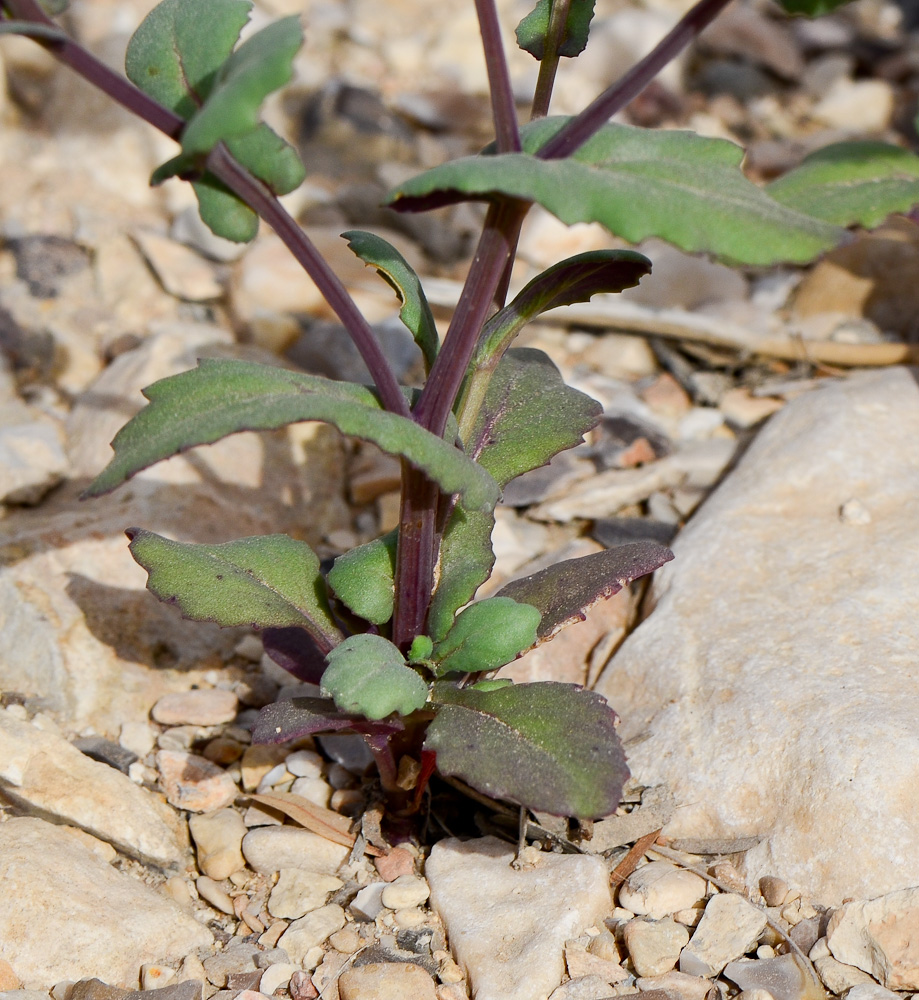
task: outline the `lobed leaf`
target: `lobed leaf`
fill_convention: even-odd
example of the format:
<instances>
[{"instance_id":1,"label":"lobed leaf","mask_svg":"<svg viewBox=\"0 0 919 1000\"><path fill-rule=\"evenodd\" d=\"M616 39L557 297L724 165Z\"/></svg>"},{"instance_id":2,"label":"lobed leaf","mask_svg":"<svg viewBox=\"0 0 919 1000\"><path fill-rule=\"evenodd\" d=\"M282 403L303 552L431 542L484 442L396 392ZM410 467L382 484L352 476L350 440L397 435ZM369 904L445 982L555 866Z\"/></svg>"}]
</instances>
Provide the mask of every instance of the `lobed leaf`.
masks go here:
<instances>
[{"instance_id":1,"label":"lobed leaf","mask_svg":"<svg viewBox=\"0 0 919 1000\"><path fill-rule=\"evenodd\" d=\"M342 433L373 442L385 452L403 457L436 482L446 494L459 493L471 509L492 510L500 494L497 485L487 472L451 445L410 420L383 410L376 396L366 387L307 375L268 365L233 360L201 359L196 369L163 379L144 390L150 404L129 421L113 439L114 458L87 490L84 496L97 496L110 491L146 467L197 445L211 443L238 431L275 429L299 421L322 420L336 426Z\"/></svg>"},{"instance_id":2,"label":"lobed leaf","mask_svg":"<svg viewBox=\"0 0 919 1000\"><path fill-rule=\"evenodd\" d=\"M337 557L328 575L328 582L339 599L355 614L373 624L381 625L389 621L393 614L394 606L394 579L398 534L396 530L351 550Z\"/></svg>"},{"instance_id":3,"label":"lobed leaf","mask_svg":"<svg viewBox=\"0 0 919 1000\"><path fill-rule=\"evenodd\" d=\"M399 251L383 238L365 231L352 230L341 234L348 242L349 248L365 263L374 267L379 275L393 288L402 304L399 316L421 349L427 372L431 369L439 349L439 340L433 315L417 275Z\"/></svg>"},{"instance_id":4,"label":"lobed leaf","mask_svg":"<svg viewBox=\"0 0 919 1000\"><path fill-rule=\"evenodd\" d=\"M564 816L599 819L617 809L628 774L624 754L615 729L616 715L600 695L566 684L551 682L505 686L490 690L464 688L442 682L434 685L432 698L439 709L428 730L424 749L436 751L438 768L444 775L454 775L490 797L508 799L525 807Z\"/></svg>"},{"instance_id":5,"label":"lobed leaf","mask_svg":"<svg viewBox=\"0 0 919 1000\"><path fill-rule=\"evenodd\" d=\"M549 27L552 5L551 0L537 0L536 7L517 25L516 34L518 46L541 61L545 55L545 42ZM571 0L563 39L558 49L559 56L575 57L583 51L587 44L590 24L594 14L595 0Z\"/></svg>"},{"instance_id":6,"label":"lobed leaf","mask_svg":"<svg viewBox=\"0 0 919 1000\"><path fill-rule=\"evenodd\" d=\"M370 722L360 717L339 711L331 699L304 697L284 700L267 706L261 710L252 731L252 739L255 744L278 743L314 734L333 732L346 732L369 733L385 736L401 731L405 726L397 719L384 722Z\"/></svg>"},{"instance_id":7,"label":"lobed leaf","mask_svg":"<svg viewBox=\"0 0 919 1000\"><path fill-rule=\"evenodd\" d=\"M502 488L517 476L548 463L553 456L580 443L586 433L596 426L603 412L602 405L591 397L566 385L554 363L544 352L529 348L509 350L501 359L489 381L482 403L477 407L475 420L465 442L467 453L492 475Z\"/></svg>"},{"instance_id":8,"label":"lobed leaf","mask_svg":"<svg viewBox=\"0 0 919 1000\"><path fill-rule=\"evenodd\" d=\"M493 511L471 511L457 503L448 521L441 543L438 567L438 582L430 603L425 631L436 641L442 639L452 626L458 609L470 602L479 587L488 579L495 561L491 540L495 522Z\"/></svg>"},{"instance_id":9,"label":"lobed leaf","mask_svg":"<svg viewBox=\"0 0 919 1000\"><path fill-rule=\"evenodd\" d=\"M772 198L793 209L844 227L855 223L870 228L878 225L891 213L908 211L919 202L919 157L906 149L879 142L862 141L838 143L823 148L807 156L798 167L768 185L766 189Z\"/></svg>"},{"instance_id":10,"label":"lobed leaf","mask_svg":"<svg viewBox=\"0 0 919 1000\"><path fill-rule=\"evenodd\" d=\"M564 628L584 619L587 611L601 600L611 597L633 580L652 572L674 557L668 548L650 540L622 544L601 552L575 559L565 560L522 579L510 582L498 594L536 607L542 615L535 644L546 642Z\"/></svg>"},{"instance_id":11,"label":"lobed leaf","mask_svg":"<svg viewBox=\"0 0 919 1000\"><path fill-rule=\"evenodd\" d=\"M779 203L745 177L740 169L743 149L725 140L704 138L686 131L652 130L616 124L605 125L569 158L545 160L534 155L568 120L550 117L530 123L521 130L524 152L462 158L431 169L390 192L388 203L398 211L419 211L467 200L489 200L501 195L539 203L565 223L599 222L617 236L634 243L655 235L685 250L709 252L741 263L765 265L780 261L806 262L838 243L845 235L839 228L794 211Z\"/></svg>"},{"instance_id":12,"label":"lobed leaf","mask_svg":"<svg viewBox=\"0 0 919 1000\"><path fill-rule=\"evenodd\" d=\"M323 648L329 650L341 641L342 635L331 615L317 557L306 544L281 534L251 537L216 545L181 543L138 528L127 530L132 557L148 572L148 589L162 601L176 604L186 618L229 626L249 625L256 628L300 626Z\"/></svg>"},{"instance_id":13,"label":"lobed leaf","mask_svg":"<svg viewBox=\"0 0 919 1000\"><path fill-rule=\"evenodd\" d=\"M242 136L255 130L259 124L258 116L262 102L271 93L287 84L293 76L292 63L304 39L298 16L290 16L274 22L252 36L226 58L202 106L190 119L182 135L182 150L190 154L206 154L219 142Z\"/></svg>"},{"instance_id":14,"label":"lobed leaf","mask_svg":"<svg viewBox=\"0 0 919 1000\"><path fill-rule=\"evenodd\" d=\"M460 613L445 637L435 645L431 657L437 665L436 676L452 673L476 673L495 670L514 659L521 651L534 645L541 616L535 607L517 602L506 597L492 597L477 602Z\"/></svg>"},{"instance_id":15,"label":"lobed leaf","mask_svg":"<svg viewBox=\"0 0 919 1000\"><path fill-rule=\"evenodd\" d=\"M408 666L398 648L382 636L370 634L359 634L347 638L327 655L328 667L322 678L321 693L331 697L339 711L361 715L371 720L381 720L394 713L405 716L423 707L426 703L429 691L428 686L415 670Z\"/></svg>"}]
</instances>

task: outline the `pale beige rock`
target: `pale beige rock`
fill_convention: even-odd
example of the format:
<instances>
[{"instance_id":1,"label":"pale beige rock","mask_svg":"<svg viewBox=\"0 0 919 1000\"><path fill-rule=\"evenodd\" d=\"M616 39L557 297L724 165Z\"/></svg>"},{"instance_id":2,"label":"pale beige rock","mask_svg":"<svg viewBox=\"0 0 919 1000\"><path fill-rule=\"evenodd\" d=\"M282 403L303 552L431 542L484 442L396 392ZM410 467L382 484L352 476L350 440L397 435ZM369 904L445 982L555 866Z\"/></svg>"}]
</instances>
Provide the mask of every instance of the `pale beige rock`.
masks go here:
<instances>
[{"instance_id":1,"label":"pale beige rock","mask_svg":"<svg viewBox=\"0 0 919 1000\"><path fill-rule=\"evenodd\" d=\"M104 863L65 830L34 818L14 818L0 825L0 936L6 953L15 955L16 971L26 989L49 989L59 981L98 977L109 983L136 988L143 963L174 963L193 950L212 944L211 933L167 897ZM66 942L66 947L48 947L50 943ZM100 933L100 921L104 921L105 933Z\"/></svg>"},{"instance_id":2,"label":"pale beige rock","mask_svg":"<svg viewBox=\"0 0 919 1000\"><path fill-rule=\"evenodd\" d=\"M423 878L410 874L399 876L384 888L381 895L381 900L384 906L394 910L417 906L427 901L430 891L428 884Z\"/></svg>"},{"instance_id":3,"label":"pale beige rock","mask_svg":"<svg viewBox=\"0 0 919 1000\"><path fill-rule=\"evenodd\" d=\"M239 791L230 774L201 756L181 751L161 750L156 755L156 762L160 775L160 781L168 802L179 809L204 813L221 809L234 801Z\"/></svg>"},{"instance_id":4,"label":"pale beige rock","mask_svg":"<svg viewBox=\"0 0 919 1000\"><path fill-rule=\"evenodd\" d=\"M765 911L752 905L736 893L724 893L713 896L706 906L705 911L689 942L680 955L680 972L705 977L718 975L727 963L736 959L754 948L766 926L767 917Z\"/></svg>"},{"instance_id":5,"label":"pale beige rock","mask_svg":"<svg viewBox=\"0 0 919 1000\"><path fill-rule=\"evenodd\" d=\"M154 720L164 725L183 725L214 726L234 720L238 706L238 701L234 692L215 688L170 693L159 699L153 707L151 714Z\"/></svg>"},{"instance_id":6,"label":"pale beige rock","mask_svg":"<svg viewBox=\"0 0 919 1000\"><path fill-rule=\"evenodd\" d=\"M661 975L674 969L679 958L681 950L689 940L689 933L686 927L670 919L655 921L637 918L625 924L622 931L623 939L636 974L643 977Z\"/></svg>"},{"instance_id":7,"label":"pale beige rock","mask_svg":"<svg viewBox=\"0 0 919 1000\"><path fill-rule=\"evenodd\" d=\"M325 905L329 894L344 885L340 879L334 876L292 868L280 869L278 880L271 892L268 902L268 911L273 916L289 919L296 919L315 909Z\"/></svg>"},{"instance_id":8,"label":"pale beige rock","mask_svg":"<svg viewBox=\"0 0 919 1000\"><path fill-rule=\"evenodd\" d=\"M352 968L343 972L338 982L340 1000L436 1000L434 981L424 969L412 963L388 963L369 963L358 968Z\"/></svg>"},{"instance_id":9,"label":"pale beige rock","mask_svg":"<svg viewBox=\"0 0 919 1000\"><path fill-rule=\"evenodd\" d=\"M311 949L322 945L330 935L344 926L345 922L344 910L338 904L327 904L292 922L278 941L278 947L283 948L294 962L302 963L306 955Z\"/></svg>"},{"instance_id":10,"label":"pale beige rock","mask_svg":"<svg viewBox=\"0 0 919 1000\"><path fill-rule=\"evenodd\" d=\"M847 903L834 912L827 927L827 945L834 958L869 973L885 987L894 991L919 990L919 888L908 888L871 899Z\"/></svg>"},{"instance_id":11,"label":"pale beige rock","mask_svg":"<svg viewBox=\"0 0 919 1000\"><path fill-rule=\"evenodd\" d=\"M619 963L600 956L592 952L579 941L568 943L565 948L565 960L567 973L573 979L588 976L597 976L611 985L623 982L629 979L629 974Z\"/></svg>"},{"instance_id":12,"label":"pale beige rock","mask_svg":"<svg viewBox=\"0 0 919 1000\"><path fill-rule=\"evenodd\" d=\"M919 391L913 374L904 368L865 373L792 400L769 421L729 475L674 542L675 560L658 572L652 585L653 612L625 642L596 686L622 717L620 733L625 743L640 735L628 754L632 774L646 786L666 782L680 805L665 832L674 837L764 837L746 856L742 873L749 883L775 871L821 903L919 884L919 809L914 809L917 706L908 651L919 640L907 595L919 588L916 524L919 517L919 459L900 442L919 437ZM841 521L839 509L855 497L871 515L868 525ZM884 842L885 850L865 853L865 842Z\"/></svg>"},{"instance_id":13,"label":"pale beige rock","mask_svg":"<svg viewBox=\"0 0 919 1000\"><path fill-rule=\"evenodd\" d=\"M64 434L58 422L47 416L22 405L8 404L0 407L0 501L12 504L36 504L63 479L69 469L64 447Z\"/></svg>"},{"instance_id":14,"label":"pale beige rock","mask_svg":"<svg viewBox=\"0 0 919 1000\"><path fill-rule=\"evenodd\" d=\"M148 263L167 292L180 299L193 302L204 302L220 298L224 290L217 280L212 265L186 246L152 231L139 230L134 233L134 238Z\"/></svg>"},{"instance_id":15,"label":"pale beige rock","mask_svg":"<svg viewBox=\"0 0 919 1000\"><path fill-rule=\"evenodd\" d=\"M851 133L880 132L888 126L894 107L894 92L890 83L880 79L854 81L841 77L831 87L829 91L811 110L811 115L822 124Z\"/></svg>"},{"instance_id":16,"label":"pale beige rock","mask_svg":"<svg viewBox=\"0 0 919 1000\"><path fill-rule=\"evenodd\" d=\"M674 993L685 1000L704 1000L711 988L712 984L710 979L690 975L676 971L672 971L659 976L637 978L636 984L641 992L663 990Z\"/></svg>"},{"instance_id":17,"label":"pale beige rock","mask_svg":"<svg viewBox=\"0 0 919 1000\"><path fill-rule=\"evenodd\" d=\"M600 925L612 910L606 865L597 857L541 854L535 867L518 871L510 867L514 849L493 837L463 842L451 838L434 846L424 870L431 889L431 905L443 920L456 961L465 970L477 1000L541 1000L559 984L564 970L563 951L565 942L596 924Z\"/></svg>"},{"instance_id":18,"label":"pale beige rock","mask_svg":"<svg viewBox=\"0 0 919 1000\"><path fill-rule=\"evenodd\" d=\"M189 829L196 846L199 870L214 880L222 880L245 866L241 845L247 829L239 812L233 809L222 809L217 811L194 816L189 819Z\"/></svg>"},{"instance_id":19,"label":"pale beige rock","mask_svg":"<svg viewBox=\"0 0 919 1000\"><path fill-rule=\"evenodd\" d=\"M183 862L188 843L183 827L177 816L158 799L117 770L87 757L58 735L40 730L0 709L0 795L24 810L73 825L112 845L124 853L166 867L178 866Z\"/></svg>"},{"instance_id":20,"label":"pale beige rock","mask_svg":"<svg viewBox=\"0 0 919 1000\"><path fill-rule=\"evenodd\" d=\"M201 875L195 882L196 888L202 899L221 912L231 915L235 912L232 899L219 883L205 875Z\"/></svg>"},{"instance_id":21,"label":"pale beige rock","mask_svg":"<svg viewBox=\"0 0 919 1000\"><path fill-rule=\"evenodd\" d=\"M270 874L285 869L301 869L308 872L330 875L334 874L349 854L348 848L338 845L310 831L292 826L271 826L251 829L244 838L242 848L245 858L254 871L264 874Z\"/></svg>"},{"instance_id":22,"label":"pale beige rock","mask_svg":"<svg viewBox=\"0 0 919 1000\"><path fill-rule=\"evenodd\" d=\"M660 919L675 911L692 906L706 896L706 883L704 879L667 861L654 861L640 867L628 877L619 890L619 902L621 906L637 914Z\"/></svg>"}]
</instances>

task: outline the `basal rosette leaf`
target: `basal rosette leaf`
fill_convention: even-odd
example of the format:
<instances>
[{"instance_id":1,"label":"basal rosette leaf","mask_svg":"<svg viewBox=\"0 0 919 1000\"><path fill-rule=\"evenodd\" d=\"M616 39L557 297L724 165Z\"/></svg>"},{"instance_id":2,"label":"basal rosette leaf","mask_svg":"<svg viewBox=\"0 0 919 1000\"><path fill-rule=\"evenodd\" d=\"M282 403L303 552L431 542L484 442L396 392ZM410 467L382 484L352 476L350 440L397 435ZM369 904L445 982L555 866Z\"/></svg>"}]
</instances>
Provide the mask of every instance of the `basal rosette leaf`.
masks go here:
<instances>
[{"instance_id":1,"label":"basal rosette leaf","mask_svg":"<svg viewBox=\"0 0 919 1000\"><path fill-rule=\"evenodd\" d=\"M238 431L273 429L300 421L319 420L330 423L344 434L373 442L385 452L405 458L436 482L446 494L458 493L472 509L492 510L500 492L491 475L456 448L412 421L385 411L376 396L365 386L333 381L272 366L233 360L201 359L197 368L159 381L144 391L150 403L120 430L113 441L114 458L87 490L85 496L98 496L113 489L144 468L200 444L211 443Z\"/></svg>"},{"instance_id":2,"label":"basal rosette leaf","mask_svg":"<svg viewBox=\"0 0 919 1000\"><path fill-rule=\"evenodd\" d=\"M541 615L535 607L504 597L492 597L477 602L460 613L443 640L435 644L431 657L435 664L435 674L441 676L450 673L474 673L495 670L513 660L519 653L535 644Z\"/></svg>"},{"instance_id":3,"label":"basal rosette leaf","mask_svg":"<svg viewBox=\"0 0 919 1000\"><path fill-rule=\"evenodd\" d=\"M434 685L432 699L438 711L428 730L424 749L436 751L438 771L449 776L456 776L486 795L557 815L588 819L607 816L617 808L629 773L615 727L616 715L600 695L569 685L551 682L505 686L490 690L464 688L441 682Z\"/></svg>"},{"instance_id":4,"label":"basal rosette leaf","mask_svg":"<svg viewBox=\"0 0 919 1000\"><path fill-rule=\"evenodd\" d=\"M148 573L148 589L162 601L176 604L185 618L201 621L212 621L222 626L248 625L257 628L298 626L306 630L322 649L329 650L342 640L342 635L331 615L317 557L306 544L283 535L257 536L215 545L176 542L142 529L132 528L127 531L132 556Z\"/></svg>"},{"instance_id":5,"label":"basal rosette leaf","mask_svg":"<svg viewBox=\"0 0 919 1000\"><path fill-rule=\"evenodd\" d=\"M360 716L341 712L330 698L299 697L280 701L267 706L260 712L252 731L252 739L254 744L265 744L278 743L319 733L338 732L357 732L384 737L405 729L400 720L395 718L382 722L371 722Z\"/></svg>"},{"instance_id":6,"label":"basal rosette leaf","mask_svg":"<svg viewBox=\"0 0 919 1000\"><path fill-rule=\"evenodd\" d=\"M374 267L383 279L393 288L402 304L400 318L412 335L422 352L427 371L432 366L439 350L439 340L433 315L417 275L399 251L383 238L365 231L353 230L341 234L348 242L349 248L365 263Z\"/></svg>"},{"instance_id":7,"label":"basal rosette leaf","mask_svg":"<svg viewBox=\"0 0 919 1000\"><path fill-rule=\"evenodd\" d=\"M513 581L502 588L498 594L533 606L539 610L541 618L537 633L536 645L547 641L564 628L584 619L587 611L601 600L611 597L633 580L652 572L673 558L672 552L664 546L652 541L638 541L617 546L599 553L563 561L522 579Z\"/></svg>"},{"instance_id":8,"label":"basal rosette leaf","mask_svg":"<svg viewBox=\"0 0 919 1000\"><path fill-rule=\"evenodd\" d=\"M863 141L838 143L820 149L806 157L799 166L768 185L766 189L770 196L793 209L838 225L846 226L856 224L870 228L878 225L891 213L908 211L919 203L919 157L905 149L878 142Z\"/></svg>"},{"instance_id":9,"label":"basal rosette leaf","mask_svg":"<svg viewBox=\"0 0 919 1000\"><path fill-rule=\"evenodd\" d=\"M595 0L571 0L563 39L558 49L559 56L575 57L583 51L587 44L590 24L594 14ZM551 11L551 0L538 0L535 8L518 25L516 31L517 42L520 48L528 52L538 60L543 60L545 53L545 42L549 27Z\"/></svg>"},{"instance_id":10,"label":"basal rosette leaf","mask_svg":"<svg viewBox=\"0 0 919 1000\"><path fill-rule=\"evenodd\" d=\"M429 690L428 686L415 670L408 666L398 648L380 635L360 634L345 639L327 655L328 667L323 676L321 687L322 694L331 697L341 712L361 715L371 720L381 720L394 713L405 716L423 707L427 701Z\"/></svg>"},{"instance_id":11,"label":"basal rosette leaf","mask_svg":"<svg viewBox=\"0 0 919 1000\"><path fill-rule=\"evenodd\" d=\"M807 262L845 238L843 230L783 206L745 177L740 168L744 150L732 143L675 130L653 130L615 124L606 125L566 159L543 160L534 155L568 120L548 117L522 128L523 153L466 157L438 166L404 183L389 194L388 203L399 211L419 211L467 200L488 200L501 195L537 202L565 223L599 222L616 235L635 243L655 235L685 250L709 252L744 264L765 265L781 261Z\"/></svg>"},{"instance_id":12,"label":"basal rosette leaf","mask_svg":"<svg viewBox=\"0 0 919 1000\"><path fill-rule=\"evenodd\" d=\"M389 621L394 611L394 578L398 535L395 530L382 537L348 551L336 559L328 575L328 582L338 598L356 615L374 624L381 625Z\"/></svg>"},{"instance_id":13,"label":"basal rosette leaf","mask_svg":"<svg viewBox=\"0 0 919 1000\"><path fill-rule=\"evenodd\" d=\"M329 648L321 649L304 629L297 627L270 627L263 630L261 635L264 653L280 666L302 682L318 684L326 668L325 653Z\"/></svg>"}]
</instances>

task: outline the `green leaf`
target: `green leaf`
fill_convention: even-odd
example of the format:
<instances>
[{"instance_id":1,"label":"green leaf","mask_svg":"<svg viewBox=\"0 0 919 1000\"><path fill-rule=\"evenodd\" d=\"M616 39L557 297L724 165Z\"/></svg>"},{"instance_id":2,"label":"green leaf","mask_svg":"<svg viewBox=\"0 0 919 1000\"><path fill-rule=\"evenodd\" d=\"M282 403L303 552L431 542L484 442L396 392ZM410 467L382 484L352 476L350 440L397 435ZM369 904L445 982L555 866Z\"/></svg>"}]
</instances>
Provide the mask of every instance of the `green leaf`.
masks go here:
<instances>
[{"instance_id":1,"label":"green leaf","mask_svg":"<svg viewBox=\"0 0 919 1000\"><path fill-rule=\"evenodd\" d=\"M434 685L433 699L438 705L437 715L428 728L425 748L437 752L437 766L442 774L456 776L486 795L512 801L526 807L559 815L593 819L608 815L618 807L628 771L615 727L616 715L600 695L570 685L548 682L507 686L489 692L442 683Z\"/></svg>"},{"instance_id":2,"label":"green leaf","mask_svg":"<svg viewBox=\"0 0 919 1000\"><path fill-rule=\"evenodd\" d=\"M376 269L378 274L393 288L402 304L400 318L411 333L423 354L426 370L430 371L439 349L439 339L432 313L417 275L397 249L381 237L365 231L353 230L341 234L348 242L349 248L362 260Z\"/></svg>"},{"instance_id":3,"label":"green leaf","mask_svg":"<svg viewBox=\"0 0 919 1000\"><path fill-rule=\"evenodd\" d=\"M148 589L161 600L178 606L184 617L201 621L212 621L222 626L248 625L257 628L299 626L306 630L325 651L341 641L341 633L331 616L317 557L306 544L282 534L252 537L215 545L180 543L138 528L127 530L132 557L148 572Z\"/></svg>"},{"instance_id":4,"label":"green leaf","mask_svg":"<svg viewBox=\"0 0 919 1000\"><path fill-rule=\"evenodd\" d=\"M404 183L387 197L392 207L402 211L419 211L467 200L490 200L501 194L539 203L565 223L599 222L616 235L634 243L655 235L685 250L709 252L741 263L765 265L781 261L806 262L838 243L845 234L838 228L796 212L775 201L745 177L739 168L744 150L728 141L704 138L686 131L650 130L615 124L606 125L567 159L541 160L533 154L563 126L568 119L549 118L530 123L522 129L524 153L465 157L434 168Z\"/></svg>"},{"instance_id":5,"label":"green leaf","mask_svg":"<svg viewBox=\"0 0 919 1000\"><path fill-rule=\"evenodd\" d=\"M126 74L137 87L186 120L192 117L211 92L219 70L231 54L252 7L250 0L210 0L206 3L198 3L193 0L163 0L146 17L130 40L126 55Z\"/></svg>"},{"instance_id":6,"label":"green leaf","mask_svg":"<svg viewBox=\"0 0 919 1000\"><path fill-rule=\"evenodd\" d=\"M68 42L68 35L53 25L35 24L28 21L11 21L0 21L0 35L10 34L26 36L38 40L54 42Z\"/></svg>"},{"instance_id":7,"label":"green leaf","mask_svg":"<svg viewBox=\"0 0 919 1000\"><path fill-rule=\"evenodd\" d=\"M328 582L339 599L354 613L369 622L380 625L389 621L392 616L394 607L394 576L398 535L397 531L392 531L382 537L357 547L338 557L328 575Z\"/></svg>"},{"instance_id":8,"label":"green leaf","mask_svg":"<svg viewBox=\"0 0 919 1000\"><path fill-rule=\"evenodd\" d=\"M361 716L340 712L331 699L302 697L287 699L265 706L259 714L252 732L252 739L255 744L278 743L317 733L330 732L355 732L388 735L405 729L402 723L395 719L385 722L369 722Z\"/></svg>"},{"instance_id":9,"label":"green leaf","mask_svg":"<svg viewBox=\"0 0 919 1000\"><path fill-rule=\"evenodd\" d=\"M584 619L587 611L600 601L614 595L628 583L655 570L673 558L672 551L654 541L644 540L617 546L599 553L560 562L525 578L511 582L500 590L499 595L532 605L540 611L541 619L537 632L537 644L547 641L564 628Z\"/></svg>"},{"instance_id":10,"label":"green leaf","mask_svg":"<svg viewBox=\"0 0 919 1000\"><path fill-rule=\"evenodd\" d=\"M255 130L259 124L258 116L262 102L271 93L287 84L293 76L292 63L303 41L299 18L291 16L272 23L248 39L226 59L202 107L190 118L182 136L182 148L187 153L207 154L219 142L238 137Z\"/></svg>"},{"instance_id":11,"label":"green leaf","mask_svg":"<svg viewBox=\"0 0 919 1000\"><path fill-rule=\"evenodd\" d=\"M488 383L484 399L475 409L475 420L465 439L467 454L478 461L495 479L502 488L517 476L546 464L553 456L580 443L584 435L597 424L602 414L602 405L591 397L566 385L551 359L541 351L529 348L509 350L498 364Z\"/></svg>"},{"instance_id":12,"label":"green leaf","mask_svg":"<svg viewBox=\"0 0 919 1000\"><path fill-rule=\"evenodd\" d=\"M433 641L426 635L419 635L414 637L408 655L409 663L417 663L426 664L430 657L433 650Z\"/></svg>"},{"instance_id":13,"label":"green leaf","mask_svg":"<svg viewBox=\"0 0 919 1000\"><path fill-rule=\"evenodd\" d=\"M321 693L332 697L339 711L360 714L371 720L380 720L394 712L404 716L424 707L429 691L428 686L414 670L407 666L397 647L383 637L369 634L359 634L346 639L327 655L329 667L323 676Z\"/></svg>"},{"instance_id":14,"label":"green leaf","mask_svg":"<svg viewBox=\"0 0 919 1000\"><path fill-rule=\"evenodd\" d=\"M789 14L799 14L814 17L828 14L851 0L778 0L779 5Z\"/></svg>"},{"instance_id":15,"label":"green leaf","mask_svg":"<svg viewBox=\"0 0 919 1000\"><path fill-rule=\"evenodd\" d=\"M300 421L321 420L333 424L344 434L370 441L387 453L402 456L436 482L446 494L458 493L471 509L492 510L500 491L490 475L456 448L407 419L383 410L378 398L365 386L333 381L272 366L233 360L201 359L197 368L159 381L144 391L150 403L120 430L113 441L114 459L86 491L86 497L107 493L144 468L199 444L211 443L237 431L273 429Z\"/></svg>"},{"instance_id":16,"label":"green leaf","mask_svg":"<svg viewBox=\"0 0 919 1000\"><path fill-rule=\"evenodd\" d=\"M450 673L475 673L495 670L514 659L521 651L535 645L541 616L539 611L531 605L519 603L506 597L492 597L475 603L460 613L444 639L436 644L431 657L437 665L435 673L440 676Z\"/></svg>"},{"instance_id":17,"label":"green leaf","mask_svg":"<svg viewBox=\"0 0 919 1000\"><path fill-rule=\"evenodd\" d=\"M533 55L538 60L543 60L545 53L545 42L549 27L551 8L551 0L538 0L536 7L517 25L516 36L519 47ZM564 38L558 49L559 56L575 57L583 51L587 44L590 24L594 13L595 0L571 0Z\"/></svg>"},{"instance_id":18,"label":"green leaf","mask_svg":"<svg viewBox=\"0 0 919 1000\"><path fill-rule=\"evenodd\" d=\"M200 180L191 182L198 202L200 218L215 235L239 243L251 242L257 234L259 227L259 216L246 203L210 174L206 173Z\"/></svg>"},{"instance_id":19,"label":"green leaf","mask_svg":"<svg viewBox=\"0 0 919 1000\"><path fill-rule=\"evenodd\" d=\"M869 228L878 225L891 213L908 211L919 202L919 158L908 150L882 143L865 141L840 143L825 147L806 157L799 166L767 186L766 190L774 199L791 208L831 223L847 226L856 223Z\"/></svg>"},{"instance_id":20,"label":"green leaf","mask_svg":"<svg viewBox=\"0 0 919 1000\"><path fill-rule=\"evenodd\" d=\"M435 641L443 638L452 626L457 611L472 600L479 586L488 579L495 561L491 540L495 520L493 512L471 511L457 503L450 517L440 546L438 581L429 609L426 630Z\"/></svg>"}]
</instances>

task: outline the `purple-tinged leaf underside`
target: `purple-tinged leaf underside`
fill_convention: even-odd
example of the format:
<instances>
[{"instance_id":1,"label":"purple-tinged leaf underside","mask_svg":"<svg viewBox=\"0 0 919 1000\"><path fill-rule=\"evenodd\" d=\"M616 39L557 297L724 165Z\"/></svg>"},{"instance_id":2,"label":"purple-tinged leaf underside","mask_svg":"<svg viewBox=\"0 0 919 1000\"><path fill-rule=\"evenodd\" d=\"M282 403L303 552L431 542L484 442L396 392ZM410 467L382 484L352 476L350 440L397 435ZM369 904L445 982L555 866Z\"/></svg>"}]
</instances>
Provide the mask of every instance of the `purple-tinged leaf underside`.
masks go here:
<instances>
[{"instance_id":1,"label":"purple-tinged leaf underside","mask_svg":"<svg viewBox=\"0 0 919 1000\"><path fill-rule=\"evenodd\" d=\"M556 815L597 818L611 814L618 806L629 773L615 727L616 715L601 695L566 684L549 682L506 686L488 691L442 683L434 684L433 699L439 709L428 730L424 749L436 751L438 769L445 775L456 776L487 795Z\"/></svg>"},{"instance_id":2,"label":"purple-tinged leaf underside","mask_svg":"<svg viewBox=\"0 0 919 1000\"><path fill-rule=\"evenodd\" d=\"M588 610L599 602L612 596L633 580L652 572L673 558L672 552L664 546L650 540L628 543L584 557L562 561L530 576L508 583L494 596L508 596L521 603L533 605L541 612L542 618L537 631L537 646L547 641L564 628L584 619Z\"/></svg>"},{"instance_id":3,"label":"purple-tinged leaf underside","mask_svg":"<svg viewBox=\"0 0 919 1000\"><path fill-rule=\"evenodd\" d=\"M404 729L402 722L397 719L375 722L337 710L333 701L328 698L298 697L277 702L262 708L252 732L253 742L257 744L279 743L310 735L335 732L342 733L378 734L384 736L391 735Z\"/></svg>"},{"instance_id":4,"label":"purple-tinged leaf underside","mask_svg":"<svg viewBox=\"0 0 919 1000\"><path fill-rule=\"evenodd\" d=\"M308 632L298 627L287 627L283 628L267 628L262 633L263 651L276 663L302 682L319 684L327 665L324 652L319 648Z\"/></svg>"}]
</instances>

